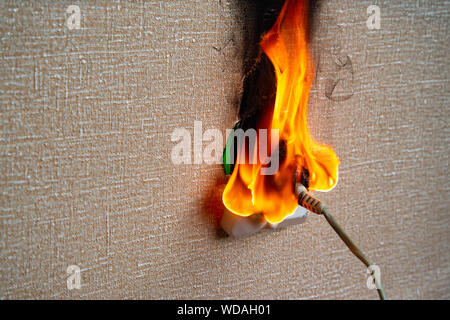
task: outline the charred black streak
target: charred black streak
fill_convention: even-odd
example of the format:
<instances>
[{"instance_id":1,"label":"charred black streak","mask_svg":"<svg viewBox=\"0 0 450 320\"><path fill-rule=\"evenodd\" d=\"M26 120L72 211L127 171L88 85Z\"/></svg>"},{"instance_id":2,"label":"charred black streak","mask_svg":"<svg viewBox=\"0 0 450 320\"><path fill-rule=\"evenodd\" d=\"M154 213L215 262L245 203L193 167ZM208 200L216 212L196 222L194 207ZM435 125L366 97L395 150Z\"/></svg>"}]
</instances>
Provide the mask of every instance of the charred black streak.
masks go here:
<instances>
[{"instance_id":1,"label":"charred black streak","mask_svg":"<svg viewBox=\"0 0 450 320\"><path fill-rule=\"evenodd\" d=\"M244 38L243 69L244 73L243 88L243 93L239 110L239 119L247 123L246 118L253 117L257 113L266 113L273 105L276 92L276 78L272 63L262 51L259 45L262 38L272 27L278 17L286 0L235 0L240 7L243 13L245 26L244 33ZM308 25L308 37L310 37L315 29L316 13L320 7L320 0L309 0ZM222 48L215 48L219 53Z\"/></svg>"}]
</instances>

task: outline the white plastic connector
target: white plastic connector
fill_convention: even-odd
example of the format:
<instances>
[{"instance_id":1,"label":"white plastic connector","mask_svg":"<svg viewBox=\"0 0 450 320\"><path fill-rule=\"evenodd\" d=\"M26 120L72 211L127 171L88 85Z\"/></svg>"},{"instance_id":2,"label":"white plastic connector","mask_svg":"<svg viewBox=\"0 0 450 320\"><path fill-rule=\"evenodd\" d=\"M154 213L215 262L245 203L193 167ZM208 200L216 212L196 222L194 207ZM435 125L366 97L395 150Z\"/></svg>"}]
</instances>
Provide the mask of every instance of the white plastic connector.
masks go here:
<instances>
[{"instance_id":1,"label":"white plastic connector","mask_svg":"<svg viewBox=\"0 0 450 320\"><path fill-rule=\"evenodd\" d=\"M230 236L237 237L244 237L259 231L264 228L275 229L283 228L292 225L299 224L305 222L309 211L299 205L294 212L286 217L283 221L275 224L271 224L265 220L262 214L255 214L246 217L237 215L225 208L221 221L221 226Z\"/></svg>"}]
</instances>

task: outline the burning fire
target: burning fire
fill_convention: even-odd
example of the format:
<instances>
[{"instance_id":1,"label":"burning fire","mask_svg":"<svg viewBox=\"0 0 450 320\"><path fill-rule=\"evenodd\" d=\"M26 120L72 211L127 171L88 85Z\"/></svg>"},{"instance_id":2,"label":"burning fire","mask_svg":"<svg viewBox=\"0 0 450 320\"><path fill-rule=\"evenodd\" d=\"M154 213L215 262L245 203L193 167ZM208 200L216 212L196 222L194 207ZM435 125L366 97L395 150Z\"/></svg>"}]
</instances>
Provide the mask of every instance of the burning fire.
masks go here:
<instances>
[{"instance_id":1,"label":"burning fire","mask_svg":"<svg viewBox=\"0 0 450 320\"><path fill-rule=\"evenodd\" d=\"M261 48L271 61L274 67L277 86L275 104L273 108L273 113L266 115L260 122L257 129L279 129L279 141L271 141L267 143L276 143L284 149L280 154L280 166L278 172L274 175L260 175L262 164L259 158L256 164L244 163L237 163L225 189L223 195L223 202L230 211L241 216L247 216L261 212L269 223L278 223L295 210L298 204L294 193L293 180L295 173L305 169L309 172L309 188L312 190L329 191L336 185L338 177L338 165L339 161L332 148L316 142L309 134L307 124L307 108L308 96L313 76L313 71L308 60L307 33L308 4L306 0L286 0L280 14L271 30L264 36L260 44ZM249 152L245 150L245 144L240 144L237 157L242 153L248 156ZM258 154L257 149L259 144L254 144L254 154Z\"/></svg>"}]
</instances>

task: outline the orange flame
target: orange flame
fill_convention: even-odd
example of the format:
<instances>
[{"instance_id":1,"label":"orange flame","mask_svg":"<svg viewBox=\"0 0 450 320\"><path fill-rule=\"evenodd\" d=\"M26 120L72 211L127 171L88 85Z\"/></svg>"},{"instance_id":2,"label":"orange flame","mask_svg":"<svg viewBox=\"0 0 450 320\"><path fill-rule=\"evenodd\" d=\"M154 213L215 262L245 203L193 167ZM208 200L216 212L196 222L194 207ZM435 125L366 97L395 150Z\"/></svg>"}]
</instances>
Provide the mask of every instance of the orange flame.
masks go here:
<instances>
[{"instance_id":1,"label":"orange flame","mask_svg":"<svg viewBox=\"0 0 450 320\"><path fill-rule=\"evenodd\" d=\"M294 193L293 178L297 169L307 168L310 176L309 185L310 190L329 191L336 185L338 178L338 165L339 161L332 148L316 142L309 134L307 124L307 108L308 96L313 76L313 71L308 62L307 31L308 3L304 0L287 0L282 9L280 14L271 30L265 35L260 44L262 49L272 62L275 70L277 86L275 104L273 110L272 119L264 119L258 124L259 128L279 129L280 141L284 140L286 148L286 154L276 175L260 175L262 165L260 161L255 164L237 163L225 189L223 195L223 202L230 211L241 216L247 216L261 212L269 223L276 223L281 221L295 210L298 204ZM238 151L238 159L241 153L246 154L245 145L240 145ZM257 143L250 152L257 154Z\"/></svg>"}]
</instances>

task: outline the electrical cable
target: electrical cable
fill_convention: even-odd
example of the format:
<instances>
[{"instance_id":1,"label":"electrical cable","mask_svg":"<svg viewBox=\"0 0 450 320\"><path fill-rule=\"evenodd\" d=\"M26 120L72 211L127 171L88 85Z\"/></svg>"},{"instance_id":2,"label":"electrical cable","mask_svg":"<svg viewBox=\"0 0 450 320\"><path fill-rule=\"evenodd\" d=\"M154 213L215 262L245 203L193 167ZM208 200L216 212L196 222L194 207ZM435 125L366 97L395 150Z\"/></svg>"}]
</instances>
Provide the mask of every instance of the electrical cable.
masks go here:
<instances>
[{"instance_id":1,"label":"electrical cable","mask_svg":"<svg viewBox=\"0 0 450 320\"><path fill-rule=\"evenodd\" d=\"M326 207L321 201L310 194L305 187L301 184L296 184L296 193L298 197L298 203L306 209L319 215L323 215L327 221L330 225L343 241L354 255L370 269L372 265L370 260L355 243L344 230L335 219L328 211ZM379 276L374 270L371 270L371 275L375 281L375 285L377 289L379 296L381 300L385 300L386 296Z\"/></svg>"}]
</instances>

